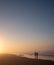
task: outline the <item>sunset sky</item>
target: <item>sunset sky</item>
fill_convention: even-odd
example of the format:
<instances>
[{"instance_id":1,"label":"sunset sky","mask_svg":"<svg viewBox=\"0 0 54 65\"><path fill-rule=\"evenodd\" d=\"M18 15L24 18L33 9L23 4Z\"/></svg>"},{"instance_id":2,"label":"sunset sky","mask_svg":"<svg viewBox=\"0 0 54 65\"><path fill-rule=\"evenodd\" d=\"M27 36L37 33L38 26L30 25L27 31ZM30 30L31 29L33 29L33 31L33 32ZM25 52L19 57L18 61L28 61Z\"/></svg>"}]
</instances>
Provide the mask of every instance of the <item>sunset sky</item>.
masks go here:
<instances>
[{"instance_id":1,"label":"sunset sky","mask_svg":"<svg viewBox=\"0 0 54 65\"><path fill-rule=\"evenodd\" d=\"M0 53L17 53L24 52L33 51L31 52L37 51L41 51L39 52L46 51L54 51L54 0L0 0Z\"/></svg>"}]
</instances>

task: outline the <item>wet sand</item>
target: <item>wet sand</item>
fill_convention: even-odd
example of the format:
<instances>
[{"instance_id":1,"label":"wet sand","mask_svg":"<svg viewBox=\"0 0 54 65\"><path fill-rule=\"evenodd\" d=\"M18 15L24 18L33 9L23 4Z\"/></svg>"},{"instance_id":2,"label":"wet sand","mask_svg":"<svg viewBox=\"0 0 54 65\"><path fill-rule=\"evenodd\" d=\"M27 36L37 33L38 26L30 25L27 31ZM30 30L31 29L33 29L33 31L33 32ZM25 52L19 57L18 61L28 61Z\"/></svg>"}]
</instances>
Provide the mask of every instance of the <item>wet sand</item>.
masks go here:
<instances>
[{"instance_id":1,"label":"wet sand","mask_svg":"<svg viewBox=\"0 0 54 65\"><path fill-rule=\"evenodd\" d=\"M54 61L46 60L40 60L42 59L37 60L33 59L29 59L24 57L20 57L15 55L7 54L2 54L4 55L0 55L0 65L54 65Z\"/></svg>"}]
</instances>

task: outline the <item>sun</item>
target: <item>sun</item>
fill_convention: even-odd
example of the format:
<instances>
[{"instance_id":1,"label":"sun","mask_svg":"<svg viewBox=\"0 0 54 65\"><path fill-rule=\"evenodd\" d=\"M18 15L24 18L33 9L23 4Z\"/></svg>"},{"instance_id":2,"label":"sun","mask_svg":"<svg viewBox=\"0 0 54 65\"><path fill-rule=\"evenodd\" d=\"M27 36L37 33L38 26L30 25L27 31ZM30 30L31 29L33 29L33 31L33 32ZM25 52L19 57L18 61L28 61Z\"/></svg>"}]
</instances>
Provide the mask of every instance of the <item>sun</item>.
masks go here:
<instances>
[{"instance_id":1,"label":"sun","mask_svg":"<svg viewBox=\"0 0 54 65\"><path fill-rule=\"evenodd\" d=\"M0 53L3 53L3 44L4 43L0 42Z\"/></svg>"}]
</instances>

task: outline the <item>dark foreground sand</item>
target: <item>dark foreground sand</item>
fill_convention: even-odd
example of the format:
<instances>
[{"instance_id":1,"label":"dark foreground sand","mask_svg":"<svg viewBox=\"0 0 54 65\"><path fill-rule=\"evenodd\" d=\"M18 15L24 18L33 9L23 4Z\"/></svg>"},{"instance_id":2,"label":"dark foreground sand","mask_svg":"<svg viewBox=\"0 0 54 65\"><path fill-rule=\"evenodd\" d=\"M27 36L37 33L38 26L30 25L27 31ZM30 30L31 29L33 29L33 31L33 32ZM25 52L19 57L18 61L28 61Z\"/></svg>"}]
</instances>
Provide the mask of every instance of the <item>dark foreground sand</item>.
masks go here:
<instances>
[{"instance_id":1,"label":"dark foreground sand","mask_svg":"<svg viewBox=\"0 0 54 65\"><path fill-rule=\"evenodd\" d=\"M0 65L54 65L54 61L42 60L29 59L24 57L20 57L15 55L5 54L6 55L2 54L4 55L0 55Z\"/></svg>"}]
</instances>

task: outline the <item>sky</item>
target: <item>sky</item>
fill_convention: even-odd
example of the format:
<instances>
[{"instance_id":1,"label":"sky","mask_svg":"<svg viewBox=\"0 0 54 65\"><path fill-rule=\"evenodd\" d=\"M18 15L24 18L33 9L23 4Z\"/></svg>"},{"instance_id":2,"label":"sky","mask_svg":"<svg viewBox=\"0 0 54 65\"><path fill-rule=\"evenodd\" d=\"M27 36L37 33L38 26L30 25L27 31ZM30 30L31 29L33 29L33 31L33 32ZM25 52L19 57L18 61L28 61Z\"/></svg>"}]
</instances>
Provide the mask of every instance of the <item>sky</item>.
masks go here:
<instances>
[{"instance_id":1,"label":"sky","mask_svg":"<svg viewBox=\"0 0 54 65\"><path fill-rule=\"evenodd\" d=\"M0 0L0 54L1 52L4 53L17 53L24 52L33 51L31 52L38 51L38 52L41 51L39 52L46 51L50 51L50 52L54 51L54 0Z\"/></svg>"}]
</instances>

